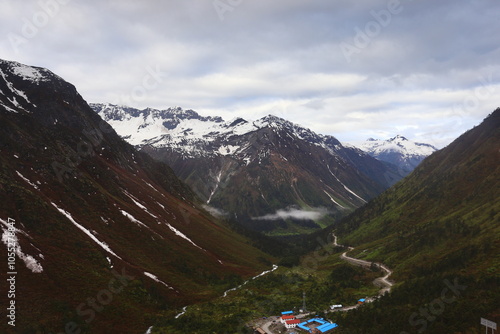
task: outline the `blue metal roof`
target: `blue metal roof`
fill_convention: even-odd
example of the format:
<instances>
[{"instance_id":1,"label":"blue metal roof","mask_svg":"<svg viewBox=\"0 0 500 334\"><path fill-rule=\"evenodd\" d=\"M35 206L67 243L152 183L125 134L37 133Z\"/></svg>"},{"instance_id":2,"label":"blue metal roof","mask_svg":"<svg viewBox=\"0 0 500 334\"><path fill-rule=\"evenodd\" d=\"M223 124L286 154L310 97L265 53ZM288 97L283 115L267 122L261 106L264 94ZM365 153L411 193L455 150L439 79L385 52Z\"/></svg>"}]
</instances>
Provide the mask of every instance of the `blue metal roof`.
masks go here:
<instances>
[{"instance_id":1,"label":"blue metal roof","mask_svg":"<svg viewBox=\"0 0 500 334\"><path fill-rule=\"evenodd\" d=\"M311 329L305 326L307 326L307 325L315 322L320 324L320 326L316 328L318 328L318 329L323 326L332 325L332 324L321 318L313 318L298 325L298 327L306 331L308 331ZM334 326L333 328L335 328Z\"/></svg>"},{"instance_id":2,"label":"blue metal roof","mask_svg":"<svg viewBox=\"0 0 500 334\"><path fill-rule=\"evenodd\" d=\"M361 302L365 302L367 300L365 299L360 299L357 301Z\"/></svg>"},{"instance_id":3,"label":"blue metal roof","mask_svg":"<svg viewBox=\"0 0 500 334\"><path fill-rule=\"evenodd\" d=\"M295 313L292 311L287 311L280 313L283 315L287 315Z\"/></svg>"},{"instance_id":4,"label":"blue metal roof","mask_svg":"<svg viewBox=\"0 0 500 334\"><path fill-rule=\"evenodd\" d=\"M328 331L338 327L338 325L336 323L332 324L330 323L328 323L318 327L316 328L323 333L324 333Z\"/></svg>"},{"instance_id":5,"label":"blue metal roof","mask_svg":"<svg viewBox=\"0 0 500 334\"><path fill-rule=\"evenodd\" d=\"M325 324L329 323L328 322L321 318L315 318L308 320L307 323L311 323L316 322L322 325Z\"/></svg>"},{"instance_id":6,"label":"blue metal roof","mask_svg":"<svg viewBox=\"0 0 500 334\"><path fill-rule=\"evenodd\" d=\"M306 322L299 324L298 327L306 331L309 331L310 329L304 325L308 324L306 323L308 322Z\"/></svg>"}]
</instances>

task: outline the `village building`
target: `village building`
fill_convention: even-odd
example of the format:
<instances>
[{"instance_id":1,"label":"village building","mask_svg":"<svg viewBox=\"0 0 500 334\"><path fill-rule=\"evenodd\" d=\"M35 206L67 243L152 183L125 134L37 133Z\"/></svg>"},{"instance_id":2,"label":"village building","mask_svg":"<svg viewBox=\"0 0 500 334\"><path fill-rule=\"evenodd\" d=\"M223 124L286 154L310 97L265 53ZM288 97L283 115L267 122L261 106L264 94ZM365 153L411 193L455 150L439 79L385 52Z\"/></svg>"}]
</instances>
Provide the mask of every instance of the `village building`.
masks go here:
<instances>
[{"instance_id":1,"label":"village building","mask_svg":"<svg viewBox=\"0 0 500 334\"><path fill-rule=\"evenodd\" d=\"M287 329L292 329L297 327L297 325L301 323L301 320L297 319L293 319L295 320L289 320L285 322L285 325Z\"/></svg>"},{"instance_id":2,"label":"village building","mask_svg":"<svg viewBox=\"0 0 500 334\"><path fill-rule=\"evenodd\" d=\"M282 316L281 316L280 320L282 324L284 324L288 321L294 320L297 318L293 315L284 315Z\"/></svg>"},{"instance_id":3,"label":"village building","mask_svg":"<svg viewBox=\"0 0 500 334\"><path fill-rule=\"evenodd\" d=\"M331 323L321 318L315 318L301 323L297 325L297 328L301 329L307 332L308 333L315 334L319 334L332 333L333 330L339 326L335 323Z\"/></svg>"},{"instance_id":4,"label":"village building","mask_svg":"<svg viewBox=\"0 0 500 334\"><path fill-rule=\"evenodd\" d=\"M293 311L286 311L281 313L280 322L285 325L286 329L295 329L295 328L303 330L307 333L314 334L328 334L333 333L333 330L339 326L321 318L315 318L305 321L300 320L296 318ZM332 308L342 307L342 305L333 305Z\"/></svg>"}]
</instances>

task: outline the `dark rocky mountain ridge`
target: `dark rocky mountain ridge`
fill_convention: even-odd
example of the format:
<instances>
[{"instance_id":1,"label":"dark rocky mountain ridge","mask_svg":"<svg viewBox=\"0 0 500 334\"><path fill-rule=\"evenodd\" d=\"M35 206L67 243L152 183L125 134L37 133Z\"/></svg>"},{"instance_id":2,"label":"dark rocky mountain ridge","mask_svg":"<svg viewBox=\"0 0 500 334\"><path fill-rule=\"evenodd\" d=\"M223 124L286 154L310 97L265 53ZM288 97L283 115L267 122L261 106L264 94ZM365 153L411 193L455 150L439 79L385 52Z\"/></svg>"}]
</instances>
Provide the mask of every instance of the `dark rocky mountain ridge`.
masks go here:
<instances>
[{"instance_id":1,"label":"dark rocky mountain ridge","mask_svg":"<svg viewBox=\"0 0 500 334\"><path fill-rule=\"evenodd\" d=\"M171 168L138 151L118 136L115 131L92 110L73 86L48 70L0 60L0 188L0 220L5 246L0 247L0 255L7 260L10 239L17 245L15 265L17 290L16 294L17 320L15 329L2 322L1 333L59 333L69 326L87 333L144 333L159 312L175 313L187 304L212 298L241 281L242 277L250 277L270 267L270 257L250 245L252 241L237 234L224 223L208 214L190 188L177 178ZM108 288L117 277L125 283L122 290ZM0 274L2 291L7 291L6 270ZM15 228L8 227L11 222L15 222Z\"/></svg>"}]
</instances>

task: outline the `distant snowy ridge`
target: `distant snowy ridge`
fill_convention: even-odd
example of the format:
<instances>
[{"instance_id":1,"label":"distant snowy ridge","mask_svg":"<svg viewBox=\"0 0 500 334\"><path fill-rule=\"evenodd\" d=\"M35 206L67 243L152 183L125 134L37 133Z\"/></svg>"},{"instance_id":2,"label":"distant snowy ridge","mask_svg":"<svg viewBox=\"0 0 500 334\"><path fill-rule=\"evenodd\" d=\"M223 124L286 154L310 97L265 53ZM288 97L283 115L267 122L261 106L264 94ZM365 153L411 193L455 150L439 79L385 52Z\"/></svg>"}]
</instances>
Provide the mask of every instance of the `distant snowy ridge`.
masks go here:
<instances>
[{"instance_id":1,"label":"distant snowy ridge","mask_svg":"<svg viewBox=\"0 0 500 334\"><path fill-rule=\"evenodd\" d=\"M408 173L418 166L426 157L437 151L437 148L429 144L414 142L400 135L394 137L387 140L380 140L371 138L354 146L356 146L379 160L387 162L395 165L404 171Z\"/></svg>"},{"instance_id":2,"label":"distant snowy ridge","mask_svg":"<svg viewBox=\"0 0 500 334\"><path fill-rule=\"evenodd\" d=\"M386 151L400 152L409 155L423 155L427 156L431 154L437 150L437 148L429 144L415 142L408 139L400 135L396 135L396 136L387 140L381 140L370 138L358 147L368 152L378 153Z\"/></svg>"},{"instance_id":3,"label":"distant snowy ridge","mask_svg":"<svg viewBox=\"0 0 500 334\"><path fill-rule=\"evenodd\" d=\"M179 107L169 108L164 110L160 110L149 108L142 110L110 104L89 104L93 109L116 130L118 134L126 139L130 144L135 145L154 144L154 146L160 145L159 141L163 139L167 140L173 138L173 143L184 144L188 141L203 140L211 133L215 131L220 132L224 127L225 123L221 117L203 117L191 110L184 110ZM181 136L185 140L181 140L176 141L175 138Z\"/></svg>"},{"instance_id":4,"label":"distant snowy ridge","mask_svg":"<svg viewBox=\"0 0 500 334\"><path fill-rule=\"evenodd\" d=\"M249 122L240 118L226 122L220 117L204 117L192 110L187 110L177 107L160 110L149 108L142 110L109 104L89 104L95 111L114 128L116 132L134 146L150 145L158 148L168 147L182 152L190 156L223 155L232 155L241 151L244 147L228 144L226 139L232 136L240 136L259 129L263 125L258 122Z\"/></svg>"},{"instance_id":5,"label":"distant snowy ridge","mask_svg":"<svg viewBox=\"0 0 500 334\"><path fill-rule=\"evenodd\" d=\"M286 120L275 116L269 115L255 121L248 121L242 118L236 118L227 122L220 117L202 116L192 110L185 110L179 107L170 108L163 110L148 108L142 110L110 104L103 104L91 103L90 106L106 121L111 125L116 132L131 144L137 146L149 145L156 148L168 148L182 153L188 157L211 156L234 156L243 153L250 148L251 144L247 142L238 142L237 138L267 127L276 130L285 130L293 136L329 150L332 154L341 146L334 137L319 135L310 130ZM328 144L334 141L336 145Z\"/></svg>"}]
</instances>

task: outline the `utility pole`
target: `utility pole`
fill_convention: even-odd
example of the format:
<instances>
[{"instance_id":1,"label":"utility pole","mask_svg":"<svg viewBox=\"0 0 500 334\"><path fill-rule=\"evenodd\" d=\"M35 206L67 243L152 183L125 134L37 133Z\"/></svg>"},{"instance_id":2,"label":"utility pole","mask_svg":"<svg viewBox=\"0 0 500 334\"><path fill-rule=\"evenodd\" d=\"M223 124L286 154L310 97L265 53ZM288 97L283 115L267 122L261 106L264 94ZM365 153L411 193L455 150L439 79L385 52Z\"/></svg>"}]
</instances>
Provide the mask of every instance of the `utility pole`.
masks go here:
<instances>
[{"instance_id":1,"label":"utility pole","mask_svg":"<svg viewBox=\"0 0 500 334\"><path fill-rule=\"evenodd\" d=\"M304 290L303 293L303 304L302 309L304 314L305 313L307 312L306 309L306 294Z\"/></svg>"}]
</instances>

